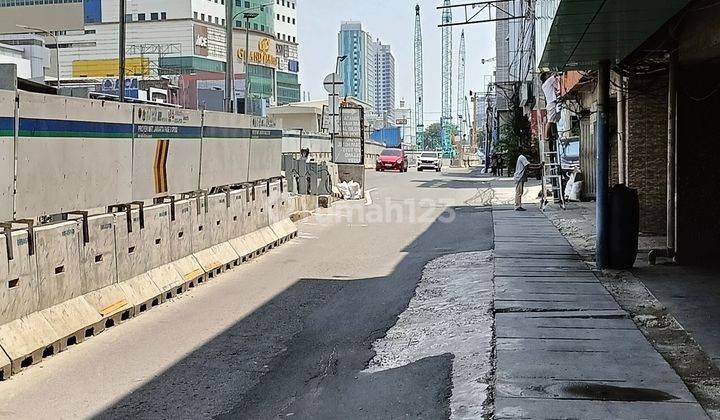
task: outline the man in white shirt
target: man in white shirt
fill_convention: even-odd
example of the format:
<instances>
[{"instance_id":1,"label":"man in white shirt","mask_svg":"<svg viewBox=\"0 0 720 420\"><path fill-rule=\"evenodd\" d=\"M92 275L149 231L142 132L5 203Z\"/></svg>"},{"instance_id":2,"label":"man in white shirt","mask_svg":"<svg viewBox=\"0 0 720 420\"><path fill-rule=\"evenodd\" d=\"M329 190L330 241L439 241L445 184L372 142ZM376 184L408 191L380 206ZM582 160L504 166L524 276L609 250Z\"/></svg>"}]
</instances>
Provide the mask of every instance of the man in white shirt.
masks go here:
<instances>
[{"instance_id":1,"label":"man in white shirt","mask_svg":"<svg viewBox=\"0 0 720 420\"><path fill-rule=\"evenodd\" d=\"M558 101L559 83L559 79L554 75L550 73L542 73L540 77L542 82L542 88L546 101L547 118L548 120L546 126L546 140L551 141L556 139L557 135L557 124L560 120L560 105Z\"/></svg>"},{"instance_id":2,"label":"man in white shirt","mask_svg":"<svg viewBox=\"0 0 720 420\"><path fill-rule=\"evenodd\" d=\"M542 165L531 164L525 156L521 154L518 158L516 166L516 170L514 175L515 187L515 211L527 211L522 206L522 197L524 193L524 186L528 176L528 170L538 168Z\"/></svg>"}]
</instances>

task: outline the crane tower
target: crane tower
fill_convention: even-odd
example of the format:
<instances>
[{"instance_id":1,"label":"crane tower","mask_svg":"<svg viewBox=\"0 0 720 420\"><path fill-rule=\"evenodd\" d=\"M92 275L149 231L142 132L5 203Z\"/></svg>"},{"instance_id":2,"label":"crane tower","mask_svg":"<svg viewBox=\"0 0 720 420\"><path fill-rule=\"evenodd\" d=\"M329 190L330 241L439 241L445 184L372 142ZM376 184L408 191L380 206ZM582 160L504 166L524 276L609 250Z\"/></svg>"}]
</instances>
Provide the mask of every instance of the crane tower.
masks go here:
<instances>
[{"instance_id":1,"label":"crane tower","mask_svg":"<svg viewBox=\"0 0 720 420\"><path fill-rule=\"evenodd\" d=\"M422 36L420 14L420 7L418 3L415 8L415 27L414 50L414 59L415 65L414 69L415 85L415 107L416 129L416 148L419 152L425 149L424 138L424 103L423 105L424 95L423 68L423 57Z\"/></svg>"},{"instance_id":2,"label":"crane tower","mask_svg":"<svg viewBox=\"0 0 720 420\"><path fill-rule=\"evenodd\" d=\"M452 28L449 26L443 26L442 31L442 38L441 61L442 68L441 81L442 86L441 95L441 135L442 149L446 157L454 157L453 149L451 139L451 125L453 120L452 111ZM452 13L451 8L447 7L442 11L442 24L447 25L452 23ZM444 0L444 6L450 6L450 0Z\"/></svg>"},{"instance_id":3,"label":"crane tower","mask_svg":"<svg viewBox=\"0 0 720 420\"><path fill-rule=\"evenodd\" d=\"M466 64L466 51L465 36L464 29L461 33L459 51L458 74L457 108L457 122L460 138L464 139L466 124L464 117L466 109L465 85L466 79L465 80Z\"/></svg>"}]
</instances>

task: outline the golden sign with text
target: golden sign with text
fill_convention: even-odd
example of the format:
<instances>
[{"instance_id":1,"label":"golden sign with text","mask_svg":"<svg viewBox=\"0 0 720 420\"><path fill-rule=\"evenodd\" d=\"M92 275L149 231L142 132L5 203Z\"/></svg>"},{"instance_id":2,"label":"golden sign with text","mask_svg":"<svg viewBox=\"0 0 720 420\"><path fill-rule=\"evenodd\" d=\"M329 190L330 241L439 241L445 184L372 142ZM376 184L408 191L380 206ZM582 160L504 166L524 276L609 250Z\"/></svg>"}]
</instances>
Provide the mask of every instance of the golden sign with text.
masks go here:
<instances>
[{"instance_id":1,"label":"golden sign with text","mask_svg":"<svg viewBox=\"0 0 720 420\"><path fill-rule=\"evenodd\" d=\"M270 49L270 40L267 38L263 38L258 43L258 51L250 51L248 59L249 62L275 67L277 67L279 63L278 57L269 53ZM239 60L244 61L246 52L244 48L238 48L236 54Z\"/></svg>"}]
</instances>

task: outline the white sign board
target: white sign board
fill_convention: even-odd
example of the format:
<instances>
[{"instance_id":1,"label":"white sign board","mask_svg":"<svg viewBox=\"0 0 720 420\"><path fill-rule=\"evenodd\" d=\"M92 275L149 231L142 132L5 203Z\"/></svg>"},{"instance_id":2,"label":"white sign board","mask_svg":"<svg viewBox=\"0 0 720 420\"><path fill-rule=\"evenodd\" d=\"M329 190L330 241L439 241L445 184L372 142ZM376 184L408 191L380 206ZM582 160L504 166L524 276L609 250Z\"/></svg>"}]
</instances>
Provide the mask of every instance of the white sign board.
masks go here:
<instances>
[{"instance_id":1,"label":"white sign board","mask_svg":"<svg viewBox=\"0 0 720 420\"><path fill-rule=\"evenodd\" d=\"M334 143L333 152L333 162L343 164L363 164L363 140L360 138L336 138Z\"/></svg>"},{"instance_id":2,"label":"white sign board","mask_svg":"<svg viewBox=\"0 0 720 420\"><path fill-rule=\"evenodd\" d=\"M333 162L343 164L362 164L364 161L363 157L364 151L364 143L362 127L362 118L363 116L361 108L339 108L340 115L337 118L336 124L337 124L336 130L339 135L335 137L333 145Z\"/></svg>"}]
</instances>

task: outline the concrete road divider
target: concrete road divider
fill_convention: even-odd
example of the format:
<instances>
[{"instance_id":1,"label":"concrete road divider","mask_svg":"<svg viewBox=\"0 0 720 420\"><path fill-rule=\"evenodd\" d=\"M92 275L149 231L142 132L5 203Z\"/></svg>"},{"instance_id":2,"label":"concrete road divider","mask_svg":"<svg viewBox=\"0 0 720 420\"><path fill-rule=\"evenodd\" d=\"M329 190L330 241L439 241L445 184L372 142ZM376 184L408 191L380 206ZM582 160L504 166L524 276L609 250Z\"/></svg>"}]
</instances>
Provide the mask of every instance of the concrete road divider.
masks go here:
<instances>
[{"instance_id":1,"label":"concrete road divider","mask_svg":"<svg viewBox=\"0 0 720 420\"><path fill-rule=\"evenodd\" d=\"M17 374L27 367L40 362L43 358L51 356L59 352L59 336L45 318L37 312L0 326L0 346L11 360L12 373Z\"/></svg>"},{"instance_id":2,"label":"concrete road divider","mask_svg":"<svg viewBox=\"0 0 720 420\"><path fill-rule=\"evenodd\" d=\"M91 326L90 333L97 335L106 329L120 324L135 315L135 309L128 295L122 287L118 284L113 284L102 289L83 295L87 303L100 315L100 319L96 324Z\"/></svg>"},{"instance_id":3,"label":"concrete road divider","mask_svg":"<svg viewBox=\"0 0 720 420\"><path fill-rule=\"evenodd\" d=\"M12 375L11 361L2 349L0 349L0 382L7 379Z\"/></svg>"},{"instance_id":4,"label":"concrete road divider","mask_svg":"<svg viewBox=\"0 0 720 420\"><path fill-rule=\"evenodd\" d=\"M175 220L170 222L170 252L172 263L176 270L185 281L186 288L193 288L204 281L205 272L192 254L193 250L192 239L196 215L193 214L193 199L188 200L183 200L175 202Z\"/></svg>"},{"instance_id":5,"label":"concrete road divider","mask_svg":"<svg viewBox=\"0 0 720 420\"><path fill-rule=\"evenodd\" d=\"M140 251L144 256L147 261L147 271L151 270L171 262L170 247L170 204L158 204L144 208L144 219L145 225L141 232L142 245Z\"/></svg>"},{"instance_id":6,"label":"concrete road divider","mask_svg":"<svg viewBox=\"0 0 720 420\"><path fill-rule=\"evenodd\" d=\"M134 314L137 315L163 303L163 292L156 286L147 273L144 273L119 284L127 296L130 303L134 309Z\"/></svg>"},{"instance_id":7,"label":"concrete road divider","mask_svg":"<svg viewBox=\"0 0 720 420\"><path fill-rule=\"evenodd\" d=\"M140 211L136 209L131 211L129 221L126 212L119 212L114 214L115 220L116 253L118 278L118 282L123 282L148 271L148 262L141 250L143 245L141 234Z\"/></svg>"},{"instance_id":8,"label":"concrete road divider","mask_svg":"<svg viewBox=\"0 0 720 420\"><path fill-rule=\"evenodd\" d=\"M80 266L80 255L79 246L81 239L81 224L76 221L69 221L35 228L35 242L36 248L39 285L38 296L40 309L46 309L82 295L82 274Z\"/></svg>"},{"instance_id":9,"label":"concrete road divider","mask_svg":"<svg viewBox=\"0 0 720 420\"><path fill-rule=\"evenodd\" d=\"M40 313L48 322L60 338L58 347L59 351L63 351L68 347L83 342L85 338L94 335L94 330L90 329L102 319L99 313L81 296L43 310Z\"/></svg>"},{"instance_id":10,"label":"concrete road divider","mask_svg":"<svg viewBox=\"0 0 720 420\"><path fill-rule=\"evenodd\" d=\"M189 287L189 285L183 277L178 273L173 264L167 264L155 268L149 271L147 274L150 279L162 293L162 297L161 302L171 299L185 292Z\"/></svg>"},{"instance_id":11,"label":"concrete road divider","mask_svg":"<svg viewBox=\"0 0 720 420\"><path fill-rule=\"evenodd\" d=\"M190 199L191 205L192 225L193 227L191 237L193 252L198 252L207 249L211 246L208 233L207 219L206 215L207 213L206 196L203 195Z\"/></svg>"},{"instance_id":12,"label":"concrete road divider","mask_svg":"<svg viewBox=\"0 0 720 420\"><path fill-rule=\"evenodd\" d=\"M248 207L247 203L249 200L249 188L243 188L241 189L230 191L230 195L228 211L228 233L227 238L228 240L240 237L245 233L245 226L247 223L247 214L246 207Z\"/></svg>"},{"instance_id":13,"label":"concrete road divider","mask_svg":"<svg viewBox=\"0 0 720 420\"><path fill-rule=\"evenodd\" d=\"M6 246L7 242L5 235L0 235L0 325L10 322L39 310L37 269L36 256L30 254L28 236L27 231L12 231L10 239L10 244L12 248L13 259L9 259Z\"/></svg>"},{"instance_id":14,"label":"concrete road divider","mask_svg":"<svg viewBox=\"0 0 720 420\"><path fill-rule=\"evenodd\" d=\"M82 280L82 290L86 293L101 289L117 282L116 248L115 243L115 217L111 214L104 214L87 218L89 237L86 244L81 239L80 252L80 260Z\"/></svg>"},{"instance_id":15,"label":"concrete road divider","mask_svg":"<svg viewBox=\"0 0 720 420\"><path fill-rule=\"evenodd\" d=\"M214 246L228 240L228 218L229 194L225 193L221 193L208 196L208 211L206 214L206 218L208 241L208 246Z\"/></svg>"}]
</instances>

